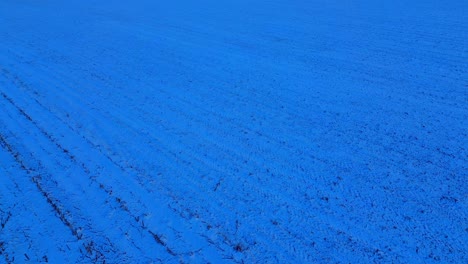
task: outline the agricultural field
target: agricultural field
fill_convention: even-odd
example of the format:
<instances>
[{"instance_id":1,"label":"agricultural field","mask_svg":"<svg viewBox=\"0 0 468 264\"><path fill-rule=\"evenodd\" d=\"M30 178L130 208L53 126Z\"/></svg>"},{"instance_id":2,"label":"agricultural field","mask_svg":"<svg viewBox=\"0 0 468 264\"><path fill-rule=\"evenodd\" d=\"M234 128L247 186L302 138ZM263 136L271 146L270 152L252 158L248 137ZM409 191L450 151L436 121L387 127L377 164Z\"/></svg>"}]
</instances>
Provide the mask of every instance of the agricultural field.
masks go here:
<instances>
[{"instance_id":1,"label":"agricultural field","mask_svg":"<svg viewBox=\"0 0 468 264\"><path fill-rule=\"evenodd\" d=\"M116 1L0 0L0 263L378 263L468 263L468 1L312 0L154 0Z\"/></svg>"}]
</instances>

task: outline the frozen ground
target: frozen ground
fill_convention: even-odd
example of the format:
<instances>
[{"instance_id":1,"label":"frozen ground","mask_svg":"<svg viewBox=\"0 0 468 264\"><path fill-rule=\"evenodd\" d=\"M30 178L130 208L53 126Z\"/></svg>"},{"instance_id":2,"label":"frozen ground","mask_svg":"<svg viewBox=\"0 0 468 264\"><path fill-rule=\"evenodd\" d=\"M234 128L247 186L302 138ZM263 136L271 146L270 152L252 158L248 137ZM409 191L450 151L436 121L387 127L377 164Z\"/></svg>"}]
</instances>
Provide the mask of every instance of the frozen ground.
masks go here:
<instances>
[{"instance_id":1,"label":"frozen ground","mask_svg":"<svg viewBox=\"0 0 468 264\"><path fill-rule=\"evenodd\" d=\"M349 263L468 263L468 237L467 131L468 127L468 2L461 0L433 1L217 0L152 0L118 1L0 0L0 263L46 262L149 263Z\"/></svg>"}]
</instances>

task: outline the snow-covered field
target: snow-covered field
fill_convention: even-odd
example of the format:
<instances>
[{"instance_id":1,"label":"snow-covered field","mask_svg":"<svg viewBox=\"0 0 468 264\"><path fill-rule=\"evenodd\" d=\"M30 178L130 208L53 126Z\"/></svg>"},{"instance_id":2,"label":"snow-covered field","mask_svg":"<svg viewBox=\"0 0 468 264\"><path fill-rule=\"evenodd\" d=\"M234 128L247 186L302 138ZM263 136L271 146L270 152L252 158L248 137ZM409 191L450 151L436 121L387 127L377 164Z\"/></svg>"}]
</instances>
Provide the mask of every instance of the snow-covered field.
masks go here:
<instances>
[{"instance_id":1,"label":"snow-covered field","mask_svg":"<svg viewBox=\"0 0 468 264\"><path fill-rule=\"evenodd\" d=\"M314 0L152 0L118 1L0 0L0 263L46 262L55 263L426 263L468 263L468 40L468 1Z\"/></svg>"}]
</instances>

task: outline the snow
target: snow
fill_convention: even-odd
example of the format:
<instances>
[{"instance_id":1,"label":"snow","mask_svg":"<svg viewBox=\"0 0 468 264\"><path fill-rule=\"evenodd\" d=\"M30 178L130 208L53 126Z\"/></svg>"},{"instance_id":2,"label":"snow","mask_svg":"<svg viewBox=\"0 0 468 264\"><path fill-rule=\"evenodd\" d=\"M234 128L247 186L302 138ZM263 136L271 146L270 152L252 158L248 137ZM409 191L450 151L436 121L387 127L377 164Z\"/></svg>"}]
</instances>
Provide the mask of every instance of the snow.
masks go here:
<instances>
[{"instance_id":1,"label":"snow","mask_svg":"<svg viewBox=\"0 0 468 264\"><path fill-rule=\"evenodd\" d=\"M468 127L468 2L460 0L434 1L255 0L95 1L24 1L0 0L0 263L45 262L60 263L468 263L468 233L467 131Z\"/></svg>"}]
</instances>

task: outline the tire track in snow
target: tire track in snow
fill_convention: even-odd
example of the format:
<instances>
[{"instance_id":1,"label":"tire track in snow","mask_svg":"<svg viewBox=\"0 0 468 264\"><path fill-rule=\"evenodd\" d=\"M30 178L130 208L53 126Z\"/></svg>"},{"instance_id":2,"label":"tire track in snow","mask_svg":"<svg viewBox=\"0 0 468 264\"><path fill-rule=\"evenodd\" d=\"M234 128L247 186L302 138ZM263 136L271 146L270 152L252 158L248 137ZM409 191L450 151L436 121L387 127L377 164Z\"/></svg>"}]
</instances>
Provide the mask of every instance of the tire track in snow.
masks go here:
<instances>
[{"instance_id":1,"label":"tire track in snow","mask_svg":"<svg viewBox=\"0 0 468 264\"><path fill-rule=\"evenodd\" d=\"M5 140L4 136L0 134L0 144L11 156L16 162L22 171L23 170L26 173L30 179L37 188L37 190L46 201L48 205L52 208L55 213L55 215L66 228L68 228L71 233L78 241L83 239L79 228L75 228L73 224L69 220L65 213L62 209L62 206L44 189L41 181L42 177L37 171L33 169L26 165L21 154L10 144ZM88 257L94 256L94 248L89 248ZM100 260L103 255L97 251L95 261ZM2 133L6 133L3 130Z\"/></svg>"},{"instance_id":2,"label":"tire track in snow","mask_svg":"<svg viewBox=\"0 0 468 264\"><path fill-rule=\"evenodd\" d=\"M29 174L37 174L31 178L37 188L53 209L58 217L64 225L68 227L77 240L84 240L83 247L86 255L91 261L105 262L106 257L100 250L95 247L106 246L104 245L99 245L94 242L91 237L83 237L88 230L83 229L83 227L76 227L69 219L68 214L63 210L64 206L59 203L61 202L57 199L43 187L43 177L52 178L51 176L44 173L39 172L40 169L29 167L23 160L20 153L16 151L13 147L2 138L1 138L8 150L20 165L22 169L26 171ZM75 158L65 149L54 140L47 132L43 130L33 121L31 117L20 108L8 97L2 92L1 95L19 111L23 116L25 118L37 127L46 137L49 140L69 158L72 162L76 163ZM120 205L113 207L122 209L125 211L124 201L117 197L115 200ZM109 250L115 253L114 245L107 239L111 248ZM89 171L83 164L79 164L87 175ZM37 166L41 166L39 161ZM102 184L99 185L103 188Z\"/></svg>"},{"instance_id":3,"label":"tire track in snow","mask_svg":"<svg viewBox=\"0 0 468 264\"><path fill-rule=\"evenodd\" d=\"M135 215L129 210L127 202L119 196L119 193L114 193L115 188L109 187L97 180L95 176L88 176L90 180L95 186L99 186L100 189L106 192L109 196L113 198L118 205L119 209L125 211L137 224L141 229L146 231L153 238L156 243L165 248L167 252L174 257L179 257L183 255L191 256L196 252L199 252L199 250L184 252L174 252L164 240L163 242L161 235L152 230L148 227L140 216ZM47 139L51 142L70 160L78 166L88 175L92 172L83 162L78 162L73 154L58 143L57 139L42 128L10 98L2 92L1 95L19 111L25 118L36 126ZM15 83L24 88L29 89L25 83L16 77L15 78ZM107 156L110 161L124 172L125 168L115 162ZM36 101L43 109L43 111L48 111L37 101ZM8 74L6 70L3 70L4 74ZM134 198L140 201L142 198ZM96 147L93 143L91 146ZM35 91L34 94L38 94ZM87 141L88 143L92 142Z\"/></svg>"}]
</instances>

